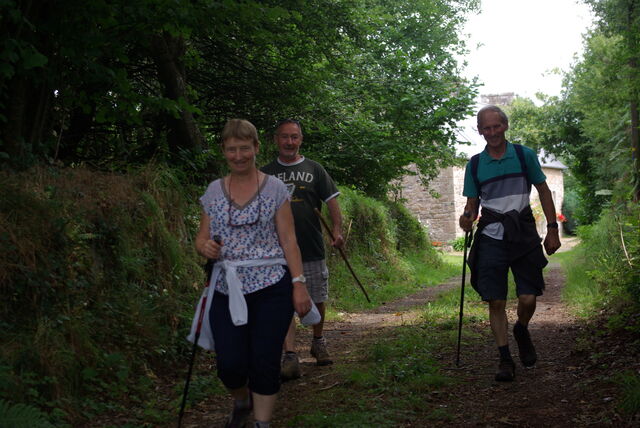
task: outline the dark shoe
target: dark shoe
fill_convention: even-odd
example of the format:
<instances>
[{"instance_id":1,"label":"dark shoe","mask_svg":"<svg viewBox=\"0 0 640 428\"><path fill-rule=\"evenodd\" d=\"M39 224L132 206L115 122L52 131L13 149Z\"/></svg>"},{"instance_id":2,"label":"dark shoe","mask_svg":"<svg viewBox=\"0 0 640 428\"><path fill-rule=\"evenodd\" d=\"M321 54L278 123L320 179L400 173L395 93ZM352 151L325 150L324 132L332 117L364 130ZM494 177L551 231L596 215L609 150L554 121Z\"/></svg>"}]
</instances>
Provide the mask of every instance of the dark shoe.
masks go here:
<instances>
[{"instance_id":1,"label":"dark shoe","mask_svg":"<svg viewBox=\"0 0 640 428\"><path fill-rule=\"evenodd\" d=\"M500 362L498 371L495 376L495 380L499 382L509 382L514 380L515 376L515 363L511 360L506 360Z\"/></svg>"},{"instance_id":2,"label":"dark shoe","mask_svg":"<svg viewBox=\"0 0 640 428\"><path fill-rule=\"evenodd\" d=\"M529 333L528 329L518 322L517 321L513 328L514 337L517 343L519 351L519 356L523 366L528 367L534 366L537 360L537 355Z\"/></svg>"},{"instance_id":3,"label":"dark shoe","mask_svg":"<svg viewBox=\"0 0 640 428\"><path fill-rule=\"evenodd\" d=\"M225 424L225 428L244 428L247 426L250 413L251 413L253 406L251 395L249 397L249 407L237 407L234 403L234 407Z\"/></svg>"},{"instance_id":4,"label":"dark shoe","mask_svg":"<svg viewBox=\"0 0 640 428\"><path fill-rule=\"evenodd\" d=\"M319 366L324 366L332 364L333 362L330 358L327 348L326 344L326 340L324 337L316 340L315 337L312 341L310 352L313 357L316 358L317 364Z\"/></svg>"},{"instance_id":5,"label":"dark shoe","mask_svg":"<svg viewBox=\"0 0 640 428\"><path fill-rule=\"evenodd\" d=\"M281 380L285 381L297 379L301 377L301 371L298 357L296 353L291 352L287 352L283 354L281 365Z\"/></svg>"}]
</instances>

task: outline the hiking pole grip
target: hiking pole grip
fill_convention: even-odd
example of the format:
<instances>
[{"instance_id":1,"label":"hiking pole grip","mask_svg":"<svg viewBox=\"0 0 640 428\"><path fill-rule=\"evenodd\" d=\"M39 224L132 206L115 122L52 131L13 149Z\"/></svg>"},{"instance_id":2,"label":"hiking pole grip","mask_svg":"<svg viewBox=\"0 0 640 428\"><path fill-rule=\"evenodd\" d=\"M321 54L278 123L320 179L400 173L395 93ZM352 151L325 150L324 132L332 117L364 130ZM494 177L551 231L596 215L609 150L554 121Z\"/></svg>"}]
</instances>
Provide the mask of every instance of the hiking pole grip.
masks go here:
<instances>
[{"instance_id":1,"label":"hiking pole grip","mask_svg":"<svg viewBox=\"0 0 640 428\"><path fill-rule=\"evenodd\" d=\"M202 299L200 307L192 351L191 358L185 383L180 411L179 414L178 428L180 428L185 409L189 386L196 354L197 350L197 346L199 339L207 301L207 295L205 294ZM208 259L204 267L205 273L205 287L209 286L215 260L211 259ZM220 245L221 243L221 237L218 235L214 235L214 241Z\"/></svg>"},{"instance_id":2,"label":"hiking pole grip","mask_svg":"<svg viewBox=\"0 0 640 428\"><path fill-rule=\"evenodd\" d=\"M358 278L351 266L342 248L338 247L337 248L340 254L352 275L360 288L364 294L368 302L371 303L371 301L364 287ZM335 239L328 225L322 215L320 211L315 207L314 210L331 239L335 242Z\"/></svg>"}]
</instances>

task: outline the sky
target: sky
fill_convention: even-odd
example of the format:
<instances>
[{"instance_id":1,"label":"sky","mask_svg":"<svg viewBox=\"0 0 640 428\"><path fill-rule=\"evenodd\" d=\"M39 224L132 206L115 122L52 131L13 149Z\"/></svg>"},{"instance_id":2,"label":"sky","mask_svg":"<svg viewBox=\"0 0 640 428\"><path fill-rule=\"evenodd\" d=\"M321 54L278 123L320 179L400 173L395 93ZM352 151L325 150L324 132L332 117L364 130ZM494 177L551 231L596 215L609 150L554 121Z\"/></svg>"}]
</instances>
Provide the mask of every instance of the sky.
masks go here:
<instances>
[{"instance_id":1,"label":"sky","mask_svg":"<svg viewBox=\"0 0 640 428\"><path fill-rule=\"evenodd\" d=\"M562 76L553 73L554 68L569 72L576 56L582 54L582 37L590 27L593 19L589 7L578 0L481 0L481 13L469 16L464 31L470 53L465 58L468 64L465 76L470 77L477 76L482 85L479 89L480 95L512 92L519 96L535 99L535 93L540 92L550 95L560 95L562 87ZM470 118L463 126L461 138L473 141L476 147L461 148L463 152L477 152L477 146L484 147L484 141L475 130L475 118Z\"/></svg>"},{"instance_id":2,"label":"sky","mask_svg":"<svg viewBox=\"0 0 640 428\"><path fill-rule=\"evenodd\" d=\"M480 89L481 94L490 93L514 92L518 95L533 98L538 91L551 95L559 95L561 88L561 77L550 73L555 67L567 71L574 61L574 54L582 54L582 36L591 24L592 16L588 6L577 0L481 0L482 13L470 16L463 32L470 35L468 39L468 47L471 52L466 58L468 62L467 76L478 75L485 86Z\"/></svg>"}]
</instances>

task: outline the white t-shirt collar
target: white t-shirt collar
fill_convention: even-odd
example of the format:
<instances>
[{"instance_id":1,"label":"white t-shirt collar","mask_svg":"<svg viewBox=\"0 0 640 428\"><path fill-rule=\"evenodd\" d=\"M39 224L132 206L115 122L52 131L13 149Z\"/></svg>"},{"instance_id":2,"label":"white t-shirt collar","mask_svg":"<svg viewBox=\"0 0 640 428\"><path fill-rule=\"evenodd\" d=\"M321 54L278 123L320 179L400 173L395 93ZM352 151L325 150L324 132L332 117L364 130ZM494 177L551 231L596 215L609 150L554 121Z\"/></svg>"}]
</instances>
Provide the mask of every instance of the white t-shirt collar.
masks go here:
<instances>
[{"instance_id":1,"label":"white t-shirt collar","mask_svg":"<svg viewBox=\"0 0 640 428\"><path fill-rule=\"evenodd\" d=\"M301 157L301 158L291 163L289 163L283 162L278 156L277 161L278 163L283 166L292 166L297 165L301 163L305 160L305 158L302 154Z\"/></svg>"}]
</instances>

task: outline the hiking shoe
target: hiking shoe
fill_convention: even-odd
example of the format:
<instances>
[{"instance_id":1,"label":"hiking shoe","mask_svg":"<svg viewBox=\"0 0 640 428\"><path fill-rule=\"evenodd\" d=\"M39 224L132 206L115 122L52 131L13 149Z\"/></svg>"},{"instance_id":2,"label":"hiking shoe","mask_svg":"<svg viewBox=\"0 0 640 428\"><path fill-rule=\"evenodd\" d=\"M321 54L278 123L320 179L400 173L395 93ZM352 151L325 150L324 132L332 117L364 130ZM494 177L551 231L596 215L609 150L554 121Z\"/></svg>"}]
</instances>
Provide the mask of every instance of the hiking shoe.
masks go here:
<instances>
[{"instance_id":1,"label":"hiking shoe","mask_svg":"<svg viewBox=\"0 0 640 428\"><path fill-rule=\"evenodd\" d=\"M517 343L519 351L519 357L524 367L530 367L534 366L537 360L537 355L529 333L528 329L518 322L517 321L513 328L514 337Z\"/></svg>"},{"instance_id":2,"label":"hiking shoe","mask_svg":"<svg viewBox=\"0 0 640 428\"><path fill-rule=\"evenodd\" d=\"M253 404L252 399L250 394L249 399L249 403L248 407L238 407L234 402L234 407L225 424L225 428L245 428L248 423L249 416L253 408Z\"/></svg>"},{"instance_id":3,"label":"hiking shoe","mask_svg":"<svg viewBox=\"0 0 640 428\"><path fill-rule=\"evenodd\" d=\"M509 382L514 380L515 376L515 363L511 360L504 360L500 362L498 371L495 376L495 380L499 382Z\"/></svg>"},{"instance_id":4,"label":"hiking shoe","mask_svg":"<svg viewBox=\"0 0 640 428\"><path fill-rule=\"evenodd\" d=\"M317 361L317 366L323 366L332 364L333 362L330 358L326 345L326 339L323 337L318 339L314 338L311 345L310 353Z\"/></svg>"},{"instance_id":5,"label":"hiking shoe","mask_svg":"<svg viewBox=\"0 0 640 428\"><path fill-rule=\"evenodd\" d=\"M301 377L301 371L298 357L295 352L285 352L283 355L281 365L281 372L280 376L283 381L293 380Z\"/></svg>"}]
</instances>

